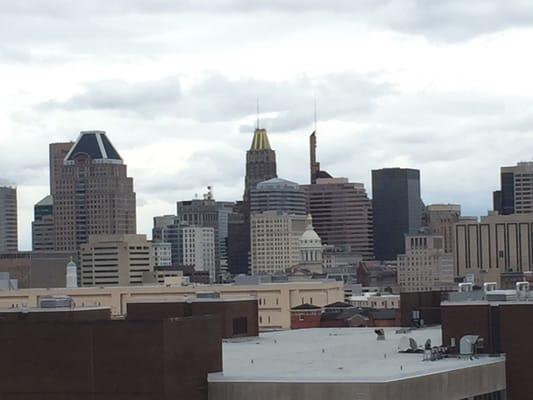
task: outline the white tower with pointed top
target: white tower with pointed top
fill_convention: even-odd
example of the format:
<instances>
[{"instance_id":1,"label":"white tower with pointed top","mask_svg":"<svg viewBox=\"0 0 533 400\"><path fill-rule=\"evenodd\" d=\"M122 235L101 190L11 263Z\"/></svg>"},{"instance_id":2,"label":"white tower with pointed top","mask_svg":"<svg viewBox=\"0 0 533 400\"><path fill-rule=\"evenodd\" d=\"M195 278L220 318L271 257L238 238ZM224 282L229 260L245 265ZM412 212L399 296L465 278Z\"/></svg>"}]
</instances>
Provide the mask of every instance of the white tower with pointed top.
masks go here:
<instances>
[{"instance_id":1,"label":"white tower with pointed top","mask_svg":"<svg viewBox=\"0 0 533 400\"><path fill-rule=\"evenodd\" d=\"M76 288L78 287L77 282L77 266L75 262L71 259L69 262L66 267L66 287L69 288Z\"/></svg>"}]
</instances>

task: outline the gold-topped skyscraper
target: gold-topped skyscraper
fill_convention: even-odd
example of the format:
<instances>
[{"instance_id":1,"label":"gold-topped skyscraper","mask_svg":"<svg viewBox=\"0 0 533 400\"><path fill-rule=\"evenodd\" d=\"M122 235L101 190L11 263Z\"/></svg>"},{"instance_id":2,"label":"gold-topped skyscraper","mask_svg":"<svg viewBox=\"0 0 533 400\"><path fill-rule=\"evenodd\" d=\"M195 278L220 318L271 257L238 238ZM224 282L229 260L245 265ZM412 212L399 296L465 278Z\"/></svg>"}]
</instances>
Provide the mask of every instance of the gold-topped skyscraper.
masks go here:
<instances>
[{"instance_id":1,"label":"gold-topped skyscraper","mask_svg":"<svg viewBox=\"0 0 533 400\"><path fill-rule=\"evenodd\" d=\"M274 150L271 148L266 129L257 127L254 132L251 146L246 155L246 170L245 185L244 200L245 204L249 204L249 196L250 190L256 186L260 182L268 180L277 177L276 155Z\"/></svg>"}]
</instances>

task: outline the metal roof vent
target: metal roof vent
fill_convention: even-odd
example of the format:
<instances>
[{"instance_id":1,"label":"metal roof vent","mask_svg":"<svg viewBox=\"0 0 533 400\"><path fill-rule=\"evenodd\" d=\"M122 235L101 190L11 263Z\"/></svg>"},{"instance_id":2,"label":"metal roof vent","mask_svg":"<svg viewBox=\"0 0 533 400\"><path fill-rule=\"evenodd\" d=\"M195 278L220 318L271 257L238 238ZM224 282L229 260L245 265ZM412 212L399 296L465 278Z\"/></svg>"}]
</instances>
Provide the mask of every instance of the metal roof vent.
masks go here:
<instances>
[{"instance_id":1,"label":"metal roof vent","mask_svg":"<svg viewBox=\"0 0 533 400\"><path fill-rule=\"evenodd\" d=\"M525 281L521 282L517 282L516 285L516 293L517 297L519 300L523 299L527 299L529 296L529 292L530 286L529 282Z\"/></svg>"},{"instance_id":2,"label":"metal roof vent","mask_svg":"<svg viewBox=\"0 0 533 400\"><path fill-rule=\"evenodd\" d=\"M466 292L472 292L473 290L473 284L470 282L461 282L463 283L459 283L458 288L459 288L459 292L463 293Z\"/></svg>"},{"instance_id":3,"label":"metal roof vent","mask_svg":"<svg viewBox=\"0 0 533 400\"><path fill-rule=\"evenodd\" d=\"M497 283L495 282L485 282L483 285L484 293L493 291L497 289Z\"/></svg>"},{"instance_id":4,"label":"metal roof vent","mask_svg":"<svg viewBox=\"0 0 533 400\"><path fill-rule=\"evenodd\" d=\"M460 340L460 355L463 356L471 356L471 357L475 355L478 348L482 347L483 343L483 338L477 335L464 335Z\"/></svg>"}]
</instances>

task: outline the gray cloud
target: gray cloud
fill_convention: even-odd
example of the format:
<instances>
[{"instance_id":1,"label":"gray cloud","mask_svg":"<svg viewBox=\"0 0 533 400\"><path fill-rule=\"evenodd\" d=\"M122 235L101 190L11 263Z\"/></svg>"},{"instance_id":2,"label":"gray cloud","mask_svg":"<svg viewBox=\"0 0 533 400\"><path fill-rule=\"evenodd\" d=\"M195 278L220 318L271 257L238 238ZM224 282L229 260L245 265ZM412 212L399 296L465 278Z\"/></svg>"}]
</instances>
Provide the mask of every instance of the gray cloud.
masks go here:
<instances>
[{"instance_id":1,"label":"gray cloud","mask_svg":"<svg viewBox=\"0 0 533 400\"><path fill-rule=\"evenodd\" d=\"M73 110L85 110L89 109L96 110L118 111L130 113L138 113L144 116L152 116L162 113L173 114L173 107L182 99L182 89L178 79L170 77L158 81L144 82L131 84L123 81L115 80L109 80L90 83L85 85L85 91L65 101L50 101L40 104L37 108L41 110L52 110L56 109Z\"/></svg>"},{"instance_id":2,"label":"gray cloud","mask_svg":"<svg viewBox=\"0 0 533 400\"><path fill-rule=\"evenodd\" d=\"M119 16L124 17L141 15L146 18L157 17L163 14L172 14L181 15L185 13L208 14L217 14L254 13L259 18L275 13L282 13L300 15L307 13L322 13L325 17L335 15L355 22L375 25L402 32L424 35L430 38L440 40L463 40L482 34L495 32L515 27L529 27L533 22L533 4L526 0L456 0L438 1L416 0L338 0L334 1L312 0L163 0L146 1L142 0L118 0L111 2L100 0L81 0L74 2L67 0L51 0L44 2L37 0L25 0L13 2L0 2L0 20L11 17L38 19L46 18L57 21L72 20L84 20L89 24L93 18Z\"/></svg>"},{"instance_id":3,"label":"gray cloud","mask_svg":"<svg viewBox=\"0 0 533 400\"><path fill-rule=\"evenodd\" d=\"M377 82L373 77L347 72L321 76L316 78L302 77L293 81L273 82L251 79L232 80L220 75L211 75L183 92L179 79L171 77L156 81L133 83L115 80L88 83L84 85L84 91L64 101L49 101L38 105L36 109L41 111L60 110L76 111L83 110L117 111L122 113L135 114L144 118L153 118L157 116L192 119L202 123L233 120L249 116L254 112L256 100L260 99L261 113L269 114L274 113L278 116L265 118L262 124L275 131L288 131L297 129L310 123L313 117L313 103L315 96L318 100L320 119L325 120L370 112L379 98L394 93L394 88L389 84Z\"/></svg>"}]
</instances>

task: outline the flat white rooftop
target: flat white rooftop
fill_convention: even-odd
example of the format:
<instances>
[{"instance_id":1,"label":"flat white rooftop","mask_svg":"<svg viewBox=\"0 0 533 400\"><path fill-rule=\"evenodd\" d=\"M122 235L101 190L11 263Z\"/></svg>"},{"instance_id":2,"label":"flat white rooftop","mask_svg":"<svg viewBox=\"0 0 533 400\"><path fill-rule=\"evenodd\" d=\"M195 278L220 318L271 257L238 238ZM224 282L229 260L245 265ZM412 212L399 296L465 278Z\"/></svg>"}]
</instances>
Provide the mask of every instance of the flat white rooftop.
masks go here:
<instances>
[{"instance_id":1,"label":"flat white rooftop","mask_svg":"<svg viewBox=\"0 0 533 400\"><path fill-rule=\"evenodd\" d=\"M398 354L398 348L402 335L414 338L419 346L423 346L427 338L431 339L432 345L438 347L441 343L441 327L417 329L405 334L395 334L396 328L385 328L386 341L377 341L373 328L322 328L263 333L257 338L225 341L223 345L223 373L209 374L209 382L305 382L385 382L450 371L503 361L504 357L481 357L473 360L467 359L460 359L456 356L436 361L423 361L423 354Z\"/></svg>"}]
</instances>

